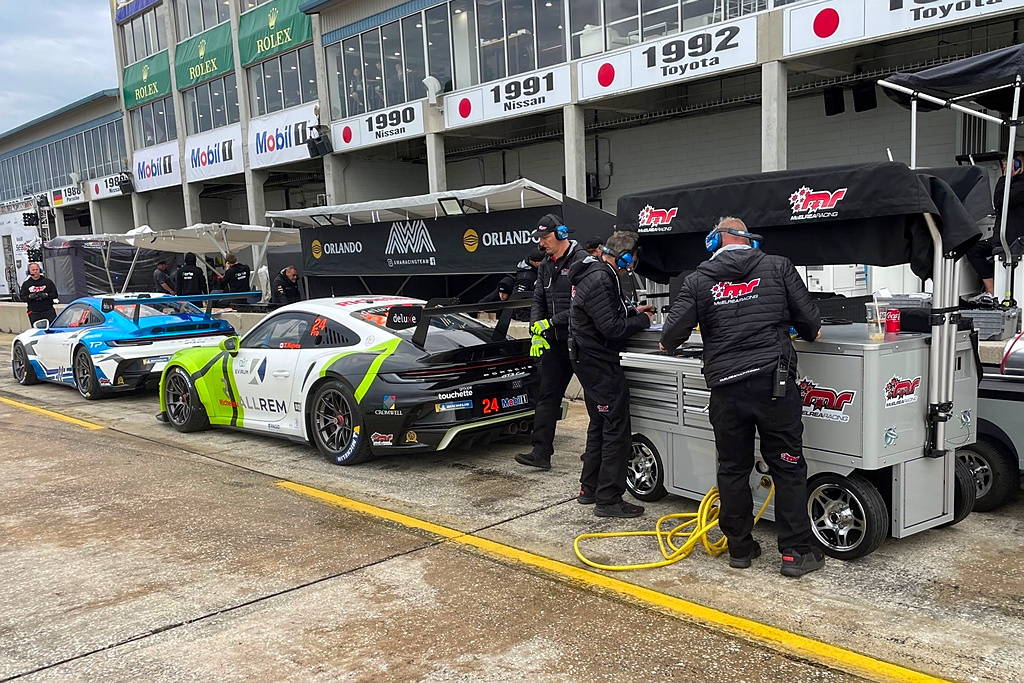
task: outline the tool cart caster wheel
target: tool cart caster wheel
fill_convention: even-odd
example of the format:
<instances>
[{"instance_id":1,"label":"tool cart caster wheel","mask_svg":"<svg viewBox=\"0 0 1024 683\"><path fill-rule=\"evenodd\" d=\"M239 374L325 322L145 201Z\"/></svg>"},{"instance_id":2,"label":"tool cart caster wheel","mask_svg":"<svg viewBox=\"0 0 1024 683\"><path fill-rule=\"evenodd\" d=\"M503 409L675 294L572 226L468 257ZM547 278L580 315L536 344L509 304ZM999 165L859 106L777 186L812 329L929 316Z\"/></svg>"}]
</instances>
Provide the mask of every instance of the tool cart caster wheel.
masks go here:
<instances>
[{"instance_id":1,"label":"tool cart caster wheel","mask_svg":"<svg viewBox=\"0 0 1024 683\"><path fill-rule=\"evenodd\" d=\"M954 506L954 518L950 521L940 526L944 528L955 525L964 520L971 512L976 505L977 489L976 478L970 467L958 457L955 461Z\"/></svg>"},{"instance_id":2,"label":"tool cart caster wheel","mask_svg":"<svg viewBox=\"0 0 1024 683\"><path fill-rule=\"evenodd\" d=\"M666 496L667 492L664 485L664 475L665 471L663 461L657 449L651 441L642 435L636 434L632 438L632 457L628 464L626 486L631 496L641 501L650 502L659 500Z\"/></svg>"},{"instance_id":3,"label":"tool cart caster wheel","mask_svg":"<svg viewBox=\"0 0 1024 683\"><path fill-rule=\"evenodd\" d=\"M980 436L976 443L957 449L957 459L963 462L970 469L976 483L976 499L973 510L978 512L994 510L1009 502L1015 495L1020 485L1020 474L1017 459L1001 443Z\"/></svg>"},{"instance_id":4,"label":"tool cart caster wheel","mask_svg":"<svg viewBox=\"0 0 1024 683\"><path fill-rule=\"evenodd\" d=\"M834 474L825 474L812 480L808 485L807 509L816 543L826 555L837 559L850 560L865 556L877 549L890 531L890 516L884 500L875 486L859 474L852 474L848 477Z\"/></svg>"}]
</instances>

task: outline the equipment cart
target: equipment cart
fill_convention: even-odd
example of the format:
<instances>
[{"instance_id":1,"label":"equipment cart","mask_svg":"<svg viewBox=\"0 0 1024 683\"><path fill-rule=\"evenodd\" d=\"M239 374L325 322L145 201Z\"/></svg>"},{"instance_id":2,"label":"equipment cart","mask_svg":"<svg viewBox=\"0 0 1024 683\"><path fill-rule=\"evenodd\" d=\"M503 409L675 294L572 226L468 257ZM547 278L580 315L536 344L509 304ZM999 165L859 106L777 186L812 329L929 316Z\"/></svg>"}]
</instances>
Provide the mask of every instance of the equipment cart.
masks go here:
<instances>
[{"instance_id":1,"label":"equipment cart","mask_svg":"<svg viewBox=\"0 0 1024 683\"><path fill-rule=\"evenodd\" d=\"M765 236L765 250L789 257L797 266L857 263L886 266L908 263L920 278L933 278L933 307L929 320L931 332L903 332L872 341L868 324L826 325L818 342L797 342L799 384L804 403L804 454L809 468L808 511L817 542L829 556L848 560L873 552L888 534L898 538L964 519L974 504L975 485L969 469L954 456L953 448L974 442L979 370L968 332L957 332L958 260L981 233L947 182L892 162L740 176L622 197L618 204L618 226L641 234L640 274L659 282L691 270L707 257L703 238L722 215L742 217L751 231ZM635 338L622 357L630 390L634 440L627 487L640 500L655 500L669 493L700 500L716 483L716 451L707 412L710 394L702 376L699 336L673 354L657 352L658 332L652 331ZM766 465L759 460L750 479L758 506L771 487ZM669 226L644 224L651 206L675 215Z\"/></svg>"}]
</instances>

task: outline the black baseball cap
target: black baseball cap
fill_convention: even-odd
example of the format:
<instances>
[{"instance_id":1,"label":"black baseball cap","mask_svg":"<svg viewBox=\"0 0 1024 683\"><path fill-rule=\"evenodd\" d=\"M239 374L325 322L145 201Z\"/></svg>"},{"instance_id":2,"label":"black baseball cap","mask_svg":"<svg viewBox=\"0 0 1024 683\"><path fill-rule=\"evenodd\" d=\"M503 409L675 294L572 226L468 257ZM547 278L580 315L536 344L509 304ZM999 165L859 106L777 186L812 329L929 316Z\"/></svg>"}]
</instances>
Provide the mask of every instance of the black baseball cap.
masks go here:
<instances>
[{"instance_id":1,"label":"black baseball cap","mask_svg":"<svg viewBox=\"0 0 1024 683\"><path fill-rule=\"evenodd\" d=\"M497 286L497 291L504 293L511 293L514 287L514 280L511 276L506 276L501 280Z\"/></svg>"},{"instance_id":2,"label":"black baseball cap","mask_svg":"<svg viewBox=\"0 0 1024 683\"><path fill-rule=\"evenodd\" d=\"M554 233L558 227L564 224L560 216L550 212L541 218L533 234L534 237L539 237L546 234ZM573 231L567 228L568 233Z\"/></svg>"},{"instance_id":3,"label":"black baseball cap","mask_svg":"<svg viewBox=\"0 0 1024 683\"><path fill-rule=\"evenodd\" d=\"M604 238L597 236L590 236L586 241L584 247L588 251L599 247L604 243Z\"/></svg>"}]
</instances>

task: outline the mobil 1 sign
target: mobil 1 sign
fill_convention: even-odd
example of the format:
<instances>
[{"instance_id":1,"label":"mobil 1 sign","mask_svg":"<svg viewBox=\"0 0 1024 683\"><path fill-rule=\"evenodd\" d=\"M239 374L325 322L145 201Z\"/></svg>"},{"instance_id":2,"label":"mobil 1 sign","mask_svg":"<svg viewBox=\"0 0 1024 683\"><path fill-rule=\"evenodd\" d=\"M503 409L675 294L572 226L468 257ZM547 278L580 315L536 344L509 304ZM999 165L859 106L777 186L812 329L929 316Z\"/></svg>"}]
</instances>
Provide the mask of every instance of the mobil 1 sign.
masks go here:
<instances>
[{"instance_id":1,"label":"mobil 1 sign","mask_svg":"<svg viewBox=\"0 0 1024 683\"><path fill-rule=\"evenodd\" d=\"M418 101L403 105L336 122L332 126L332 140L335 151L344 151L381 144L397 140L424 135L422 102Z\"/></svg>"},{"instance_id":2,"label":"mobil 1 sign","mask_svg":"<svg viewBox=\"0 0 1024 683\"><path fill-rule=\"evenodd\" d=\"M249 125L248 146L251 167L260 168L308 159L310 158L307 142L310 130L318 125L317 104L313 103L292 108L270 115L251 119Z\"/></svg>"},{"instance_id":3,"label":"mobil 1 sign","mask_svg":"<svg viewBox=\"0 0 1024 683\"><path fill-rule=\"evenodd\" d=\"M752 16L740 20L682 33L653 43L645 43L580 62L578 68L579 98L583 100L598 98L621 92L644 89L686 80L698 79L720 72L757 64L757 16Z\"/></svg>"},{"instance_id":4,"label":"mobil 1 sign","mask_svg":"<svg viewBox=\"0 0 1024 683\"><path fill-rule=\"evenodd\" d=\"M451 128L490 121L557 108L570 103L572 99L570 65L563 65L550 69L536 71L446 96L444 102L446 127Z\"/></svg>"}]
</instances>

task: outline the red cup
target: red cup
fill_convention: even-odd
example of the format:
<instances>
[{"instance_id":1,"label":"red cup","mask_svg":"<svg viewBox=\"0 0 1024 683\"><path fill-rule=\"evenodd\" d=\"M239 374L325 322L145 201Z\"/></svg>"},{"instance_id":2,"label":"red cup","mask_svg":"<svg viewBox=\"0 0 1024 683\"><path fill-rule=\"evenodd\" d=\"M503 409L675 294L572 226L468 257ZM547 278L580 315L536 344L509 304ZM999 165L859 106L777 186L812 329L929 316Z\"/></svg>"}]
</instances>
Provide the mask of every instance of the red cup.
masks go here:
<instances>
[{"instance_id":1,"label":"red cup","mask_svg":"<svg viewBox=\"0 0 1024 683\"><path fill-rule=\"evenodd\" d=\"M900 322L901 318L899 309L888 309L886 312L886 325L885 327L886 333L899 333L901 325Z\"/></svg>"}]
</instances>

